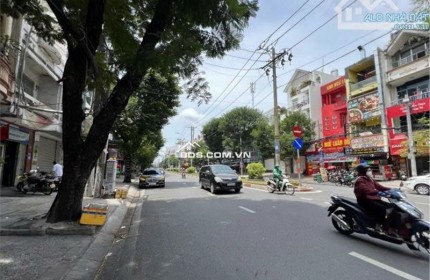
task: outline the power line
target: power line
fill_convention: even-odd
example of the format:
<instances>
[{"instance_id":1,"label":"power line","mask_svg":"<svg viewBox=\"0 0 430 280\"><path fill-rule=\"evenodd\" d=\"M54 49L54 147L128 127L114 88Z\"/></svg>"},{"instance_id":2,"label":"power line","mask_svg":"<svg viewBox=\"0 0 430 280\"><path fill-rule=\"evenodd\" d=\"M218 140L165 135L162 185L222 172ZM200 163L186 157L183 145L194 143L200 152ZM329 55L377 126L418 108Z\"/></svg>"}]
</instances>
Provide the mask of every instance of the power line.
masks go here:
<instances>
[{"instance_id":1,"label":"power line","mask_svg":"<svg viewBox=\"0 0 430 280\"><path fill-rule=\"evenodd\" d=\"M283 33L276 39L270 44L274 44L279 41L278 40L284 36L296 26L303 20L308 16L317 8L326 0L323 0L320 2L314 7L298 21L292 26ZM355 2L357 0L353 1ZM305 5L307 3L306 1Z\"/></svg>"},{"instance_id":2,"label":"power line","mask_svg":"<svg viewBox=\"0 0 430 280\"><path fill-rule=\"evenodd\" d=\"M212 104L208 109L209 111L206 115L206 116L214 110L215 107L213 107L217 100L224 94L231 84L232 84L239 74L245 67L259 49L258 47L257 49L253 51L251 56L249 58L245 63L241 70L236 75L223 91ZM287 19L282 25L281 23L281 27L300 10L305 5L302 5L294 12L292 16ZM270 38L280 27L279 27L268 37L260 44L260 46L270 39ZM232 92L234 88L238 85L243 78L245 76L243 76L229 92L230 93ZM198 121L199 124L205 117L205 116L204 116L203 118ZM251 68L257 62L256 60L252 65ZM257 59L258 60L262 55L261 53ZM249 70L245 73L249 72Z\"/></svg>"}]
</instances>

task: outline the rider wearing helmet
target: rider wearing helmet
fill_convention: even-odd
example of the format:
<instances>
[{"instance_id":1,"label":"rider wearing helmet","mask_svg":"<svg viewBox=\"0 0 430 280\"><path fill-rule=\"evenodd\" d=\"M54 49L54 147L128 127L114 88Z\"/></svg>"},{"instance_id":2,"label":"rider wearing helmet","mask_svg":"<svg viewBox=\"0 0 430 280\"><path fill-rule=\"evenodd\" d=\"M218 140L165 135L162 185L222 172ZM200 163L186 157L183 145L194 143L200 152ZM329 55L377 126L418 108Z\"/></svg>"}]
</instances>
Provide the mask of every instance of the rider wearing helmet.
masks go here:
<instances>
[{"instance_id":1,"label":"rider wearing helmet","mask_svg":"<svg viewBox=\"0 0 430 280\"><path fill-rule=\"evenodd\" d=\"M273 177L276 183L276 185L279 189L279 183L282 182L283 178L282 177L282 171L280 169L279 165L275 165L275 167L273 171Z\"/></svg>"},{"instance_id":2,"label":"rider wearing helmet","mask_svg":"<svg viewBox=\"0 0 430 280\"><path fill-rule=\"evenodd\" d=\"M373 176L371 168L366 164L359 164L355 170L358 177L354 185L354 193L356 197L358 204L374 216L376 223L375 229L380 231L382 227L385 223L386 211L387 209L391 208L391 205L381 200L381 198L377 193L389 190L390 189L385 187L373 180Z\"/></svg>"}]
</instances>

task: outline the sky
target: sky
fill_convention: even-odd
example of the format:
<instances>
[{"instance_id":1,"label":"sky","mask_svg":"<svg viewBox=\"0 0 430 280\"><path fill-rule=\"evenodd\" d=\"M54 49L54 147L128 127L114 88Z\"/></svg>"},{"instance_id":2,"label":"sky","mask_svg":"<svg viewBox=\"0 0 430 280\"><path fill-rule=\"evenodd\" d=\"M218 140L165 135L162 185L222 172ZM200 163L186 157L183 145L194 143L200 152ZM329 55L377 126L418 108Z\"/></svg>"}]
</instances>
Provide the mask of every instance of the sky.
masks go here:
<instances>
[{"instance_id":1,"label":"sky","mask_svg":"<svg viewBox=\"0 0 430 280\"><path fill-rule=\"evenodd\" d=\"M245 106L252 107L252 96L250 84L255 82L254 107L264 113L273 110L273 95L272 72L267 76L263 68L270 60L272 47L278 53L286 49L293 54L292 61L277 67L277 84L278 106L287 107L287 97L283 90L296 69L317 70L329 73L333 70L338 70L339 75L344 75L344 68L362 59L357 47L360 45L364 46L367 56L372 55L377 48L385 49L388 44L390 36L388 33L397 20L388 22L387 15L399 15L403 12L410 13L412 5L406 0L302 0L259 0L259 10L256 16L250 20L249 25L244 31L240 49L228 52L222 59L205 59L200 71L208 82L212 98L207 104L203 103L199 106L181 95L181 104L177 111L178 115L172 118L163 130L165 145L158 156L163 157L168 147L175 146L179 139L187 142L191 140L191 126L195 127L195 136L201 133L203 125L212 119L220 117L236 107ZM352 3L351 7L362 7L364 12L361 16L353 15L353 23L364 23L364 14L372 24L368 26L358 25L347 28L335 9L337 5L342 8ZM254 52L260 45L269 49ZM389 29L379 26L381 22L388 25ZM373 4L372 10L365 9ZM270 39L265 40L274 32Z\"/></svg>"}]
</instances>

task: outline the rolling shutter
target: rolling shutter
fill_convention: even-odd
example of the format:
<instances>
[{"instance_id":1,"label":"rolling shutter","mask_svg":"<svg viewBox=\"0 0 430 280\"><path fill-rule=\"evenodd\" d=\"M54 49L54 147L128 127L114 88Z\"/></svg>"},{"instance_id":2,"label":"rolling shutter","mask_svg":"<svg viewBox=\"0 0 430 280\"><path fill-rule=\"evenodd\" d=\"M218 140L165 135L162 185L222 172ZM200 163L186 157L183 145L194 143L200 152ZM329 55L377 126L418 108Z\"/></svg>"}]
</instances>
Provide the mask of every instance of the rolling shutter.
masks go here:
<instances>
[{"instance_id":1,"label":"rolling shutter","mask_svg":"<svg viewBox=\"0 0 430 280\"><path fill-rule=\"evenodd\" d=\"M53 165L54 164L52 164L55 159L56 149L56 141L51 139L47 138L41 136L40 139L39 144L37 165L41 171L48 171L48 172L52 171Z\"/></svg>"}]
</instances>

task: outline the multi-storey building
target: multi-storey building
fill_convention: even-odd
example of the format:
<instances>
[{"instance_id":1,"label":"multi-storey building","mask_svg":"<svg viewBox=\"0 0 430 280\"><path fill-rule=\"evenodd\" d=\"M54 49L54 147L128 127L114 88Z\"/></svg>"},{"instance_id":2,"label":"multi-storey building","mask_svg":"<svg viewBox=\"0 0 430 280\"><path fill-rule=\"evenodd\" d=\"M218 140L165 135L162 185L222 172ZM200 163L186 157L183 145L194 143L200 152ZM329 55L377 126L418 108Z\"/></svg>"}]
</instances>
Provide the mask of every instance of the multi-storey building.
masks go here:
<instances>
[{"instance_id":1,"label":"multi-storey building","mask_svg":"<svg viewBox=\"0 0 430 280\"><path fill-rule=\"evenodd\" d=\"M346 77L346 84L348 100L348 121L350 141L350 148L345 149L346 154L358 157L360 162L365 162L372 166L375 179L384 179L388 176L392 176L384 169L388 164L388 148L384 139L383 130L381 124L381 117L383 110L383 105L380 91L378 89L377 70L375 66L375 56L371 55L350 66L345 69Z\"/></svg>"},{"instance_id":2,"label":"multi-storey building","mask_svg":"<svg viewBox=\"0 0 430 280\"><path fill-rule=\"evenodd\" d=\"M345 76L342 77L321 86L320 90L322 102L321 114L322 120L321 126L322 136L317 145L311 147L307 154L307 173L310 174L319 172L319 166L330 167L336 166L342 168L348 168L352 162L356 160L356 157L344 154L345 147L349 147L350 144L349 137L346 131L347 121L347 106L346 97Z\"/></svg>"},{"instance_id":3,"label":"multi-storey building","mask_svg":"<svg viewBox=\"0 0 430 280\"><path fill-rule=\"evenodd\" d=\"M418 174L428 172L429 168L429 159L430 151L429 140L430 136L429 127L430 95L429 97L430 80L429 73L429 55L430 51L429 34L427 31L410 30L402 30L392 35L391 41L385 51L379 50L380 63L382 70L384 99L386 108L388 134L389 138L389 146L391 158L397 170L411 175L411 163L408 159L409 148L408 141L411 141L412 147L412 152L416 159L416 170ZM410 109L412 135L408 135L407 113L406 106Z\"/></svg>"},{"instance_id":4,"label":"multi-storey building","mask_svg":"<svg viewBox=\"0 0 430 280\"><path fill-rule=\"evenodd\" d=\"M287 96L287 106L288 112L301 111L305 113L311 120L315 122L315 140L322 138L322 133L321 129L322 123L321 109L322 105L322 99L320 91L321 85L331 82L339 78L336 70L329 74L319 71L315 71L311 72L299 69L297 69L286 86L284 90ZM286 173L292 172L297 174L298 166L297 161L292 159L286 159ZM305 151L302 151L302 156L300 170L305 170Z\"/></svg>"},{"instance_id":5,"label":"multi-storey building","mask_svg":"<svg viewBox=\"0 0 430 280\"><path fill-rule=\"evenodd\" d=\"M1 130L0 155L3 162L1 169L2 185L14 185L17 174L36 168L47 171L51 171L53 160L62 162L61 117L62 85L56 81L61 80L66 58L66 47L58 43L51 45L37 36L29 24L21 18L15 19L2 16L1 24L2 36L2 51L0 56L1 66L0 86L1 92Z\"/></svg>"}]
</instances>

